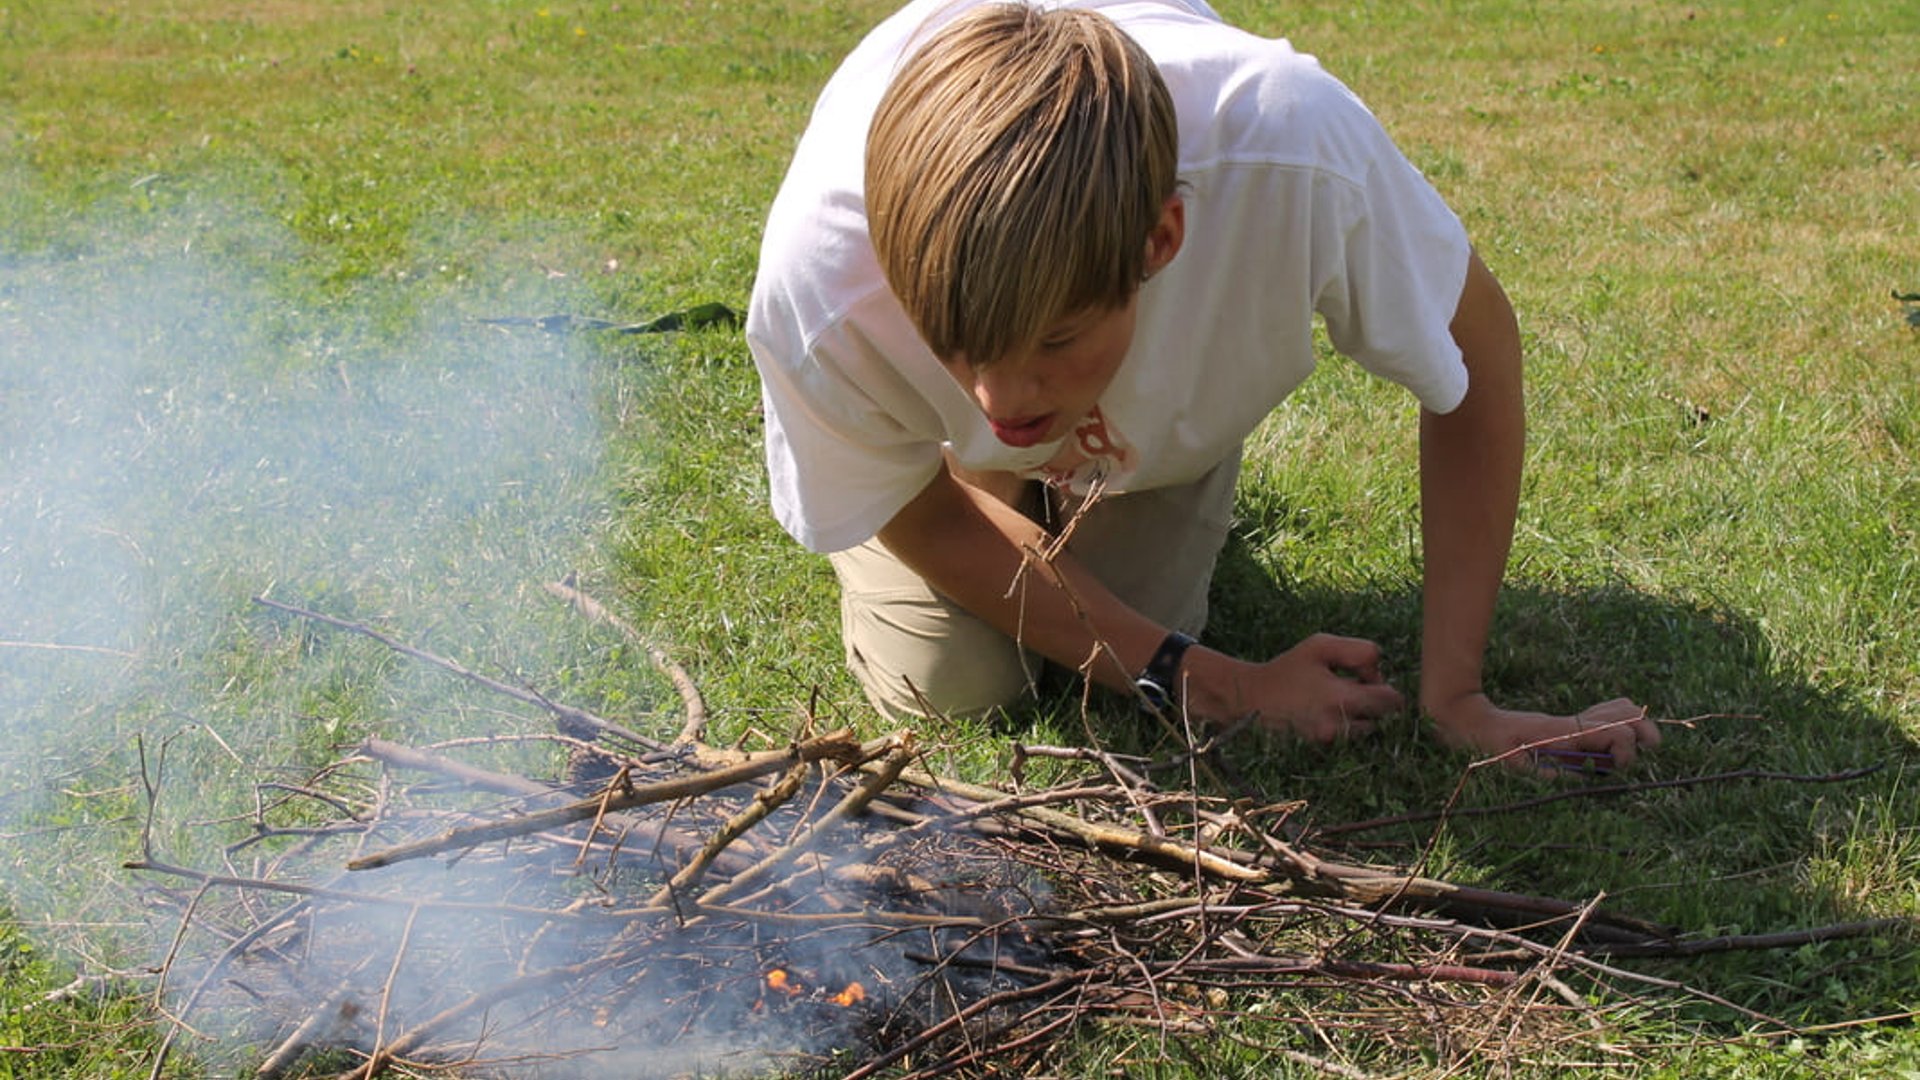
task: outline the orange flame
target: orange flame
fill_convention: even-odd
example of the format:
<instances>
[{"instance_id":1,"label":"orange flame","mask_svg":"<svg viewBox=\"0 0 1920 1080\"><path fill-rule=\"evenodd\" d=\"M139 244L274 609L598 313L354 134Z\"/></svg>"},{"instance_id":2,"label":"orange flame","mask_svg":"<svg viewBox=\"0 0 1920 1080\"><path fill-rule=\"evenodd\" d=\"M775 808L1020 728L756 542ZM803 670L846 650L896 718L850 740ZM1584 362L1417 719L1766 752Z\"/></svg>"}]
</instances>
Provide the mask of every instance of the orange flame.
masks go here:
<instances>
[{"instance_id":1,"label":"orange flame","mask_svg":"<svg viewBox=\"0 0 1920 1080\"><path fill-rule=\"evenodd\" d=\"M833 995L830 999L834 1004L844 1007L850 1006L865 999L866 995L862 986L858 981L849 983L840 993Z\"/></svg>"},{"instance_id":2,"label":"orange flame","mask_svg":"<svg viewBox=\"0 0 1920 1080\"><path fill-rule=\"evenodd\" d=\"M774 969L766 975L765 980L769 988L793 996L803 993L802 988L791 980L787 972L781 969Z\"/></svg>"}]
</instances>

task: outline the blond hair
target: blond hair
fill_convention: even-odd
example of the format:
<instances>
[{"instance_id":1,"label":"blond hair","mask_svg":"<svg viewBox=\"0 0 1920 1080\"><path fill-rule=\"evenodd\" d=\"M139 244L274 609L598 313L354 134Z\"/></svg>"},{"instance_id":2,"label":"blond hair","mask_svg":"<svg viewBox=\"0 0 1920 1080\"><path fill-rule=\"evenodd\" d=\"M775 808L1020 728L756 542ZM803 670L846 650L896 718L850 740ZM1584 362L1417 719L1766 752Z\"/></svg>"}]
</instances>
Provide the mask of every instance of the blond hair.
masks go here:
<instances>
[{"instance_id":1,"label":"blond hair","mask_svg":"<svg viewBox=\"0 0 1920 1080\"><path fill-rule=\"evenodd\" d=\"M934 33L900 70L883 96L868 134L864 195L872 241L889 284L935 355L985 365L1038 342L1048 325L1067 315L1125 305L1143 278L1147 239L1176 183L1177 133L1171 98L1151 58L1110 20L1096 13L1067 9L1046 10L1023 3L992 3L969 12Z\"/></svg>"}]
</instances>

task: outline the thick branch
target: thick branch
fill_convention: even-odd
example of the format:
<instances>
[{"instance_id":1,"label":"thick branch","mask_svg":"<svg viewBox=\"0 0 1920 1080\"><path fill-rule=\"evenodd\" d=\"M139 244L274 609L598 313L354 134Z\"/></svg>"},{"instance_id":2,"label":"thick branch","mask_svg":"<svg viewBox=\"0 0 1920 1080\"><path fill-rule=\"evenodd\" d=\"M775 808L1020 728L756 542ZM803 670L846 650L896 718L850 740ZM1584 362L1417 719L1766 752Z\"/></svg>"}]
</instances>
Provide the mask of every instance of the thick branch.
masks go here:
<instances>
[{"instance_id":1,"label":"thick branch","mask_svg":"<svg viewBox=\"0 0 1920 1080\"><path fill-rule=\"evenodd\" d=\"M826 814L807 824L795 840L737 875L728 882L708 891L702 898L702 904L720 904L728 897L740 895L747 888L810 849L848 820L863 813L870 802L896 780L917 753L914 739L909 735L897 735L886 740L885 755L860 783Z\"/></svg>"},{"instance_id":2,"label":"thick branch","mask_svg":"<svg viewBox=\"0 0 1920 1080\"><path fill-rule=\"evenodd\" d=\"M690 890L726 847L798 793L811 767L808 763L803 762L793 765L784 776L770 788L756 794L751 804L724 824L707 842L691 861L679 871L653 899L653 904L668 904L674 894Z\"/></svg>"},{"instance_id":3,"label":"thick branch","mask_svg":"<svg viewBox=\"0 0 1920 1080\"><path fill-rule=\"evenodd\" d=\"M548 810L529 813L509 820L451 829L441 835L356 858L347 863L348 870L362 870L520 836L592 819L613 811L693 797L791 768L796 763L830 760L858 763L885 749L884 740L862 746L846 730L810 739L783 750L754 755L737 765L619 790L607 797L598 795Z\"/></svg>"}]
</instances>

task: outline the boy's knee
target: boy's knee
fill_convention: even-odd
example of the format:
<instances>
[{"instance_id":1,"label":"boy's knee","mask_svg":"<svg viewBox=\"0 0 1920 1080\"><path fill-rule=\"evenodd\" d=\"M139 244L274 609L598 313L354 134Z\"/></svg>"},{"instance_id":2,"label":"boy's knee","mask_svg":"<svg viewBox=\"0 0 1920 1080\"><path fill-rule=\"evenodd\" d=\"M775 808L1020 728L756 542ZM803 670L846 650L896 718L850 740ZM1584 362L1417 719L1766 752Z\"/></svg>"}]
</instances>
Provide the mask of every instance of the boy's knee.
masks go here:
<instances>
[{"instance_id":1,"label":"boy's knee","mask_svg":"<svg viewBox=\"0 0 1920 1080\"><path fill-rule=\"evenodd\" d=\"M1185 484L1110 497L1093 505L1067 545L1080 563L1128 605L1168 627L1196 635L1207 625L1208 589L1231 526L1234 492L1240 464L1237 452L1194 481Z\"/></svg>"},{"instance_id":2,"label":"boy's knee","mask_svg":"<svg viewBox=\"0 0 1920 1080\"><path fill-rule=\"evenodd\" d=\"M841 585L842 631L848 665L875 707L892 719L904 721L935 715L957 717L977 714L1012 704L1029 685L1026 657L1012 640L944 598L875 540L830 557Z\"/></svg>"},{"instance_id":3,"label":"boy's knee","mask_svg":"<svg viewBox=\"0 0 1920 1080\"><path fill-rule=\"evenodd\" d=\"M1016 644L990 626L934 597L932 604L899 598L890 603L876 603L874 598L843 595L843 632L847 662L873 706L893 720L906 721L933 716L968 717L1013 704L1030 685L1028 662Z\"/></svg>"}]
</instances>

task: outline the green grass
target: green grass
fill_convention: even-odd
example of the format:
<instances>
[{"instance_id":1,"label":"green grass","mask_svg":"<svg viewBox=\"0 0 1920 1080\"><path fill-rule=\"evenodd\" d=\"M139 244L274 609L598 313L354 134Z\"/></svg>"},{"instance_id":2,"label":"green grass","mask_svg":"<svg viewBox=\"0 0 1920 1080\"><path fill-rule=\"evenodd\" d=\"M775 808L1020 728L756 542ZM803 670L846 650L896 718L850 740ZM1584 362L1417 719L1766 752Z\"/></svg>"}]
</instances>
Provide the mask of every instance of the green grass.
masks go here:
<instances>
[{"instance_id":1,"label":"green grass","mask_svg":"<svg viewBox=\"0 0 1920 1080\"><path fill-rule=\"evenodd\" d=\"M259 778L299 776L368 732L412 740L542 724L384 652L254 608L259 591L383 625L471 665L638 723L670 725L672 693L634 652L551 603L538 584L570 571L685 660L715 708L717 740L785 734L808 703L871 731L879 725L840 666L833 575L784 537L765 509L754 374L738 335L714 329L664 338L549 338L471 320L562 311L634 320L706 300L745 304L760 224L817 88L886 3L179 3L156 6L23 3L0 12L0 640L111 649L0 653L0 1078L143 1075L157 1039L135 970L171 932L118 867L140 841L139 747L168 756L155 844L186 859L230 838ZM1569 709L1621 692L1683 719L1634 778L1660 780L1752 768L1808 775L1882 766L1844 785L1748 781L1650 791L1446 823L1432 870L1466 882L1581 899L1603 893L1630 912L1704 933L1761 932L1920 910L1920 341L1889 292L1920 292L1920 30L1895 0L1737 7L1489 2L1219 4L1234 22L1292 39L1356 88L1458 209L1520 310L1530 362L1528 487L1488 676L1507 703ZM1403 687L1418 679L1413 414L1406 397L1333 360L1255 436L1209 637L1254 655L1321 628L1375 637ZM1799 1024L1831 1024L1920 1008L1920 951L1908 937L1635 966ZM1620 1040L1659 1046L1620 1071L1647 1076L1915 1075L1920 1048L1912 1023L1840 1029L1789 1041L1736 1041L1749 1022L1707 1007L1620 1021ZM1466 766L1405 717L1368 744L1328 752L1249 737L1241 764L1273 797L1305 797L1317 822L1351 821L1441 806ZM1286 1076L1273 1059L1221 1042L1172 1051L1136 1032L1091 1030L1062 1050L1061 1075ZM990 776L1011 739L1076 740L1074 706L1056 699L993 726L936 732L943 767ZM1492 806L1542 793L1532 780L1475 774L1461 805ZM1435 827L1369 833L1391 845L1349 857L1412 859ZM219 1073L220 1052L188 1040L169 1075ZM104 981L41 1005L78 973Z\"/></svg>"}]
</instances>

